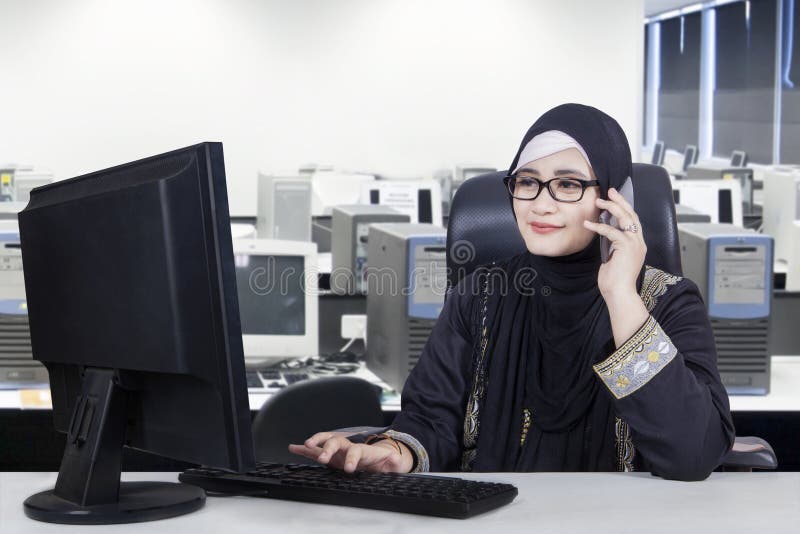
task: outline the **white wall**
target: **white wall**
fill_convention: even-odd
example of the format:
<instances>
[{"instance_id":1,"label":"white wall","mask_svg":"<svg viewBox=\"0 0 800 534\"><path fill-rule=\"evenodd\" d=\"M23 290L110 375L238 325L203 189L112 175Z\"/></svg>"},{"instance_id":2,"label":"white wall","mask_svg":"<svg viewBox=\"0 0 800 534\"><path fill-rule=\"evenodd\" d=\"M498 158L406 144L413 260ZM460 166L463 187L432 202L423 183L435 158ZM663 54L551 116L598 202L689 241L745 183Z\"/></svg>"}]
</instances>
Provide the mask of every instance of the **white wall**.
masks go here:
<instances>
[{"instance_id":1,"label":"white wall","mask_svg":"<svg viewBox=\"0 0 800 534\"><path fill-rule=\"evenodd\" d=\"M637 152L641 144L643 53L643 0L0 0L2 27L0 50L0 162L32 163L52 168L58 180L205 140L224 141L232 214L255 214L255 178L257 170L292 169L311 161L393 175L429 175L437 168L458 163L484 163L507 167L526 128L546 109L562 102L576 101L600 107L619 120Z\"/></svg>"}]
</instances>

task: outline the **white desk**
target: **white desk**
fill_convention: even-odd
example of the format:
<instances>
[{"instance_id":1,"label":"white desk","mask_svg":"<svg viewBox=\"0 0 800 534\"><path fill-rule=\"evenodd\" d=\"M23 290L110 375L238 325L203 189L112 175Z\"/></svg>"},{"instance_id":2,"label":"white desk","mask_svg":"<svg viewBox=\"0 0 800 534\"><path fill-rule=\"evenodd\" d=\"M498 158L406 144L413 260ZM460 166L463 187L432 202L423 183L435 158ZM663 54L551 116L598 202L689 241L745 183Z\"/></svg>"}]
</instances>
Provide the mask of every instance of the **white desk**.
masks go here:
<instances>
[{"instance_id":1,"label":"white desk","mask_svg":"<svg viewBox=\"0 0 800 534\"><path fill-rule=\"evenodd\" d=\"M800 412L800 356L772 356L771 392L765 396L734 395L729 397L732 411L793 412ZM0 409L19 409L34 408L51 409L48 390L44 389L38 393L30 392L26 395L28 402L40 402L39 406L25 404L19 390L0 390ZM251 410L258 410L272 393L264 391L250 390L248 396ZM400 411L400 399L399 395L384 400L382 408L386 411ZM377 384L381 384L380 379L363 367L355 375Z\"/></svg>"},{"instance_id":2,"label":"white desk","mask_svg":"<svg viewBox=\"0 0 800 534\"><path fill-rule=\"evenodd\" d=\"M355 373L346 375L357 377L376 385L385 391L390 390L392 394L383 396L382 401L382 407L383 411L396 412L400 411L400 395L395 392L384 382L377 376L368 369L363 362ZM250 408L253 412L259 410L266 400L270 398L275 392L272 391L248 389L248 395Z\"/></svg>"},{"instance_id":3,"label":"white desk","mask_svg":"<svg viewBox=\"0 0 800 534\"><path fill-rule=\"evenodd\" d=\"M733 412L755 411L760 412L800 412L800 357L794 356L773 356L771 362L772 368L770 380L770 393L762 396L734 395L729 395L731 410Z\"/></svg>"},{"instance_id":4,"label":"white desk","mask_svg":"<svg viewBox=\"0 0 800 534\"><path fill-rule=\"evenodd\" d=\"M511 483L519 487L519 496L510 505L469 520L453 520L343 507L244 497L209 497L204 508L192 514L150 523L95 527L54 525L36 522L24 516L22 502L28 495L53 487L55 473L0 473L0 532L17 534L47 532L60 533L188 532L195 534L229 532L256 533L399 533L497 533L543 534L548 533L690 533L796 533L800 524L800 473L714 473L707 481L686 483L661 480L644 473L495 474L461 475L470 478ZM125 473L123 480L176 480L176 475L168 473Z\"/></svg>"}]
</instances>

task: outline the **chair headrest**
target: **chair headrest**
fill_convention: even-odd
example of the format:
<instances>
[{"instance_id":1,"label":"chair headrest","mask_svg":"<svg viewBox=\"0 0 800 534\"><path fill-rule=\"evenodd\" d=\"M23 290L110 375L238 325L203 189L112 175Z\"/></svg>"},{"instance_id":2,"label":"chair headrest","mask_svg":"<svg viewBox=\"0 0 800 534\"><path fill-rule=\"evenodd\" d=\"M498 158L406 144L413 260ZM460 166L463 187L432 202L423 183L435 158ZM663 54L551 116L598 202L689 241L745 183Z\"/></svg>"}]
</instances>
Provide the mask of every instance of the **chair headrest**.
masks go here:
<instances>
[{"instance_id":1,"label":"chair headrest","mask_svg":"<svg viewBox=\"0 0 800 534\"><path fill-rule=\"evenodd\" d=\"M502 181L506 171L489 173L471 178L461 185L451 204L447 236L448 287L453 287L465 276L473 271L479 266L516 255L526 250L511 209L507 191ZM663 167L648 164L634 163L633 170L634 207L639 217L647 246L646 263L673 274L682 275L675 210L669 176Z\"/></svg>"}]
</instances>

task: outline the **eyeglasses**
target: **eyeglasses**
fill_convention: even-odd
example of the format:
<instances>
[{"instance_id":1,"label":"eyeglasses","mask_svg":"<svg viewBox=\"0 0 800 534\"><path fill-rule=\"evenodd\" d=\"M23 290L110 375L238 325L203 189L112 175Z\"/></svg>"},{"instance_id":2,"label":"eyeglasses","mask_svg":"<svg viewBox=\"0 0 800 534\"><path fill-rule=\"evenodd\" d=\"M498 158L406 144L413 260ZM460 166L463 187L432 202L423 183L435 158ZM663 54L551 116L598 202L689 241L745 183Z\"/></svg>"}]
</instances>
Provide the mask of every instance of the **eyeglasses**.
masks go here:
<instances>
[{"instance_id":1,"label":"eyeglasses","mask_svg":"<svg viewBox=\"0 0 800 534\"><path fill-rule=\"evenodd\" d=\"M598 180L582 180L578 178L569 176L553 178L547 181L543 181L529 174L519 173L503 178L510 195L514 198L521 200L535 200L545 187L554 200L567 203L578 202L583 198L586 188L600 185Z\"/></svg>"}]
</instances>

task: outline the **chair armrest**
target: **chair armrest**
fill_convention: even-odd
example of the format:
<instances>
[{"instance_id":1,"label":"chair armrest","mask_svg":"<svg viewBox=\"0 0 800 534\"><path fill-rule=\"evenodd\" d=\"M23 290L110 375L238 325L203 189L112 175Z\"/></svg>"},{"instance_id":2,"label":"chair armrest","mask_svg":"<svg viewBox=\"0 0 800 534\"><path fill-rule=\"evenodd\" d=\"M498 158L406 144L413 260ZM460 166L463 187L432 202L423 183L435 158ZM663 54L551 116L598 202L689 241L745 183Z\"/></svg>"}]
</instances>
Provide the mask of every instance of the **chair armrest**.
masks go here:
<instances>
[{"instance_id":1,"label":"chair armrest","mask_svg":"<svg viewBox=\"0 0 800 534\"><path fill-rule=\"evenodd\" d=\"M768 442L760 438L751 436L741 437L737 436L731 450L725 457L721 465L724 470L741 470L762 469L775 469L778 464L774 451Z\"/></svg>"}]
</instances>

